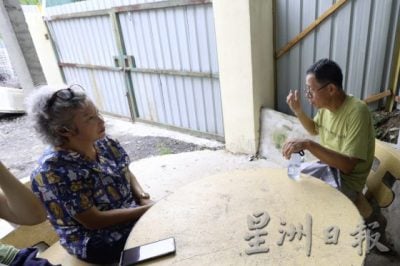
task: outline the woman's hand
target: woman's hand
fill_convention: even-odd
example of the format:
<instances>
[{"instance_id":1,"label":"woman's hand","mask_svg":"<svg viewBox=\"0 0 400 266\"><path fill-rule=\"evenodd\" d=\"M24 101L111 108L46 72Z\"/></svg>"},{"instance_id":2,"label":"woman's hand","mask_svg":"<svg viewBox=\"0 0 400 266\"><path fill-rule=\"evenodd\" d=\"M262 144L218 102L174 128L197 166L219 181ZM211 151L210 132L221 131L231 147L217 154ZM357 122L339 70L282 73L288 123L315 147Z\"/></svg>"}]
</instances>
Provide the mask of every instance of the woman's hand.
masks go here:
<instances>
[{"instance_id":1,"label":"woman's hand","mask_svg":"<svg viewBox=\"0 0 400 266\"><path fill-rule=\"evenodd\" d=\"M94 206L82 212L75 214L74 219L76 220L86 228L92 230L104 228L115 225L119 224L133 221L137 221L150 207L151 209L152 204L146 204L148 205L138 206L131 208L112 209L112 210L101 211Z\"/></svg>"},{"instance_id":2,"label":"woman's hand","mask_svg":"<svg viewBox=\"0 0 400 266\"><path fill-rule=\"evenodd\" d=\"M141 206L149 205L153 205L156 203L150 199L142 199L144 198L140 199L139 204Z\"/></svg>"}]
</instances>

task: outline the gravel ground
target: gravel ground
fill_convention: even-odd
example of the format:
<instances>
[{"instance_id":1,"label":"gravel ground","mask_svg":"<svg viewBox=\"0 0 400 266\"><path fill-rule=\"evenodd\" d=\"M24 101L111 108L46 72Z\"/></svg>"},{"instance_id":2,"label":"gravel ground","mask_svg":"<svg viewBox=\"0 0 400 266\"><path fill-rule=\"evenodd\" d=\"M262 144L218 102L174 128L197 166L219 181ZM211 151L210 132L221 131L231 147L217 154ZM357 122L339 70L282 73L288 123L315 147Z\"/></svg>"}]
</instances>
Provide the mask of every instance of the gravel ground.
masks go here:
<instances>
[{"instance_id":1,"label":"gravel ground","mask_svg":"<svg viewBox=\"0 0 400 266\"><path fill-rule=\"evenodd\" d=\"M377 138L386 142L392 143L396 144L398 141L400 125L400 110L396 109L391 112L379 111L374 112L373 115Z\"/></svg>"},{"instance_id":2,"label":"gravel ground","mask_svg":"<svg viewBox=\"0 0 400 266\"><path fill-rule=\"evenodd\" d=\"M46 146L36 134L29 120L27 115L9 115L0 117L0 159L10 170L15 175L19 178L23 178L29 176L35 165L37 159L39 158ZM141 125L141 130L136 130L138 135L135 134L135 129L129 128L134 124L124 121L118 121L118 119L106 117L107 133L112 137L118 139L129 155L132 162L133 161L148 157L160 155L171 154L207 149L215 150L223 147L223 143L212 143L213 145L191 143L164 136L157 136L158 132L162 135L163 130L155 129L151 126ZM149 136L146 135L146 127L148 127Z\"/></svg>"}]
</instances>

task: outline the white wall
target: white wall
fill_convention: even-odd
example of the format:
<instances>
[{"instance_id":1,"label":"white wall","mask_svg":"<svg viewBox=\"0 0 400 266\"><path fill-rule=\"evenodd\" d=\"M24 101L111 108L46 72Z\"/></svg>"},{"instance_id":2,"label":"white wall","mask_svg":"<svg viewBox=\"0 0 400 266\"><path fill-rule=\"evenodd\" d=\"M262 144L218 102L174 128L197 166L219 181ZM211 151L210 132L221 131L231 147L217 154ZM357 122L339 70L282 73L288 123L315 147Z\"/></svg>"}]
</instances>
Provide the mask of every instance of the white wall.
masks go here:
<instances>
[{"instance_id":1,"label":"white wall","mask_svg":"<svg viewBox=\"0 0 400 266\"><path fill-rule=\"evenodd\" d=\"M24 90L26 92L33 88L34 84L32 79L23 53L19 44L12 25L8 15L7 9L5 7L3 1L0 1L0 33L8 52L12 66L18 78L19 83Z\"/></svg>"},{"instance_id":2,"label":"white wall","mask_svg":"<svg viewBox=\"0 0 400 266\"><path fill-rule=\"evenodd\" d=\"M64 83L57 61L56 56L52 47L51 41L48 36L49 36L40 11L38 6L30 5L32 6L22 6L25 17L35 48L47 82L47 84L55 84L55 85Z\"/></svg>"},{"instance_id":3,"label":"white wall","mask_svg":"<svg viewBox=\"0 0 400 266\"><path fill-rule=\"evenodd\" d=\"M274 72L273 41L273 23L272 0L215 0L213 2L215 21L221 89L225 135L226 149L232 152L241 153L256 154L258 150L260 134L260 121L261 107L274 108Z\"/></svg>"}]
</instances>

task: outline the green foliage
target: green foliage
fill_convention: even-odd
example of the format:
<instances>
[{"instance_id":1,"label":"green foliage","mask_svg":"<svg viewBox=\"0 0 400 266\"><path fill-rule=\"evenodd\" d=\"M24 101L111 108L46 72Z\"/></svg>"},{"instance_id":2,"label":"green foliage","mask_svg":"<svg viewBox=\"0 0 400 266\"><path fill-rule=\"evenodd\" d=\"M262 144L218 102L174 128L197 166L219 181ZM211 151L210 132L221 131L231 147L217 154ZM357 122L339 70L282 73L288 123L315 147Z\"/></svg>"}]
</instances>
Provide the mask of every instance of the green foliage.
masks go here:
<instances>
[{"instance_id":1,"label":"green foliage","mask_svg":"<svg viewBox=\"0 0 400 266\"><path fill-rule=\"evenodd\" d=\"M20 2L20 4L25 5L38 5L42 2L39 0L19 0Z\"/></svg>"},{"instance_id":2,"label":"green foliage","mask_svg":"<svg viewBox=\"0 0 400 266\"><path fill-rule=\"evenodd\" d=\"M172 152L172 150L168 147L166 146L162 143L161 143L157 145L158 150L160 155L164 155L171 154Z\"/></svg>"},{"instance_id":3,"label":"green foliage","mask_svg":"<svg viewBox=\"0 0 400 266\"><path fill-rule=\"evenodd\" d=\"M281 149L283 145L287 138L287 134L285 132L281 131L275 131L274 133L273 131L272 138L276 148L279 149Z\"/></svg>"}]
</instances>

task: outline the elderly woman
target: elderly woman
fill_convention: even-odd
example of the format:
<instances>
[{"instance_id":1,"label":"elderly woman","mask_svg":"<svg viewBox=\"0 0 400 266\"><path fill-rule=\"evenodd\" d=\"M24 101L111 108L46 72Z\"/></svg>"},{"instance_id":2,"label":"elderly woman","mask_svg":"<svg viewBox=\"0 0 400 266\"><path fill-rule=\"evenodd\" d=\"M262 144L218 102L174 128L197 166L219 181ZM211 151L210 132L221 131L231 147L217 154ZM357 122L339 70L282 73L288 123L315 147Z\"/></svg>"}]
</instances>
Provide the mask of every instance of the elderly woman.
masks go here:
<instances>
[{"instance_id":1,"label":"elderly woman","mask_svg":"<svg viewBox=\"0 0 400 266\"><path fill-rule=\"evenodd\" d=\"M99 264L110 264L118 261L131 228L140 217L151 207L153 203L128 169L129 159L125 151L118 142L106 136L104 120L91 100L86 96L82 87L78 85L74 85L56 90L47 86L39 88L30 98L29 108L36 130L44 140L51 145L44 153L39 160L39 164L31 175L32 189L45 206L50 220L60 238L60 243L70 253L87 262Z\"/></svg>"}]
</instances>

